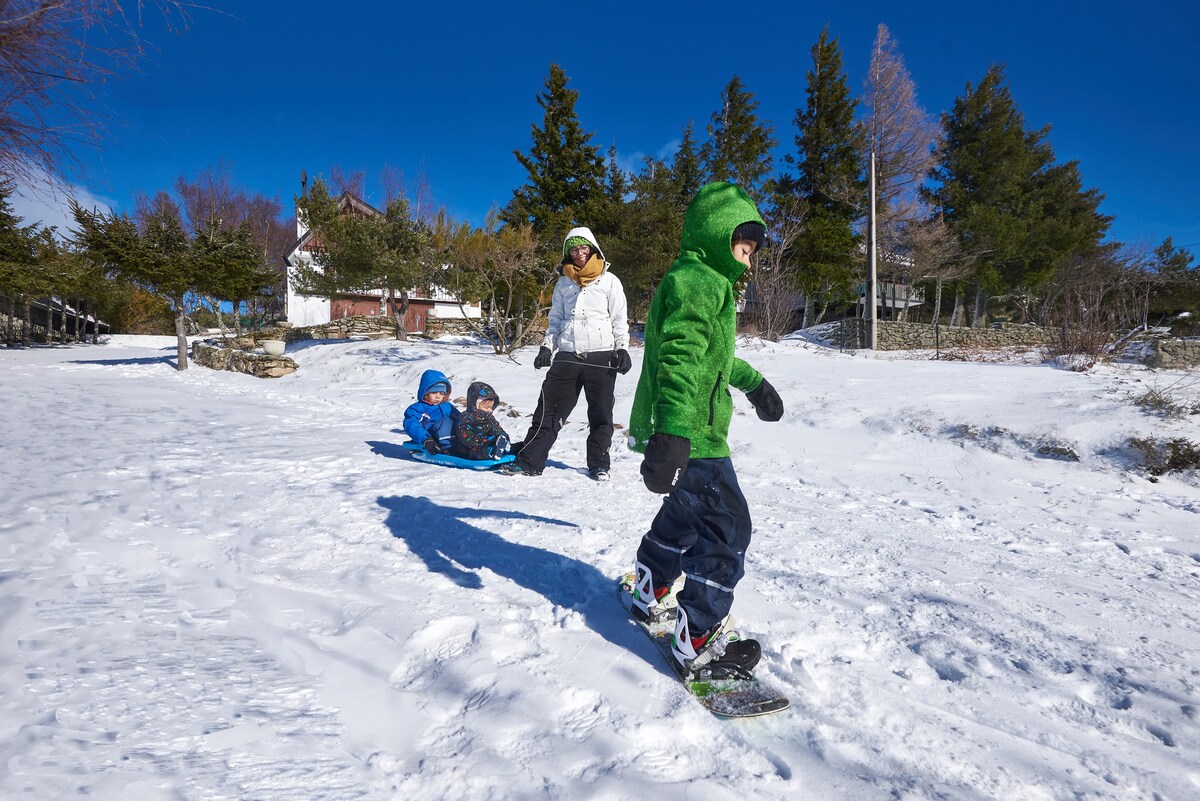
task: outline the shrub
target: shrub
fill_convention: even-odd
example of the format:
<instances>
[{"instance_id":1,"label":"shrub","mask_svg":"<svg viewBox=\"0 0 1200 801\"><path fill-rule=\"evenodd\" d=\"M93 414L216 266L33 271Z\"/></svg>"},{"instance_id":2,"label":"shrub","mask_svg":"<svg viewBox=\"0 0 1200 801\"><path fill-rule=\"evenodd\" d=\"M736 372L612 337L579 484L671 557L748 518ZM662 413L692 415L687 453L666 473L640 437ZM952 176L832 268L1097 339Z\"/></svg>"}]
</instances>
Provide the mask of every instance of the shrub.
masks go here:
<instances>
[{"instance_id":1,"label":"shrub","mask_svg":"<svg viewBox=\"0 0 1200 801\"><path fill-rule=\"evenodd\" d=\"M1200 445L1185 438L1175 438L1164 440L1152 438L1132 438L1128 443L1141 454L1143 465L1147 472L1156 477L1167 473L1200 469Z\"/></svg>"}]
</instances>

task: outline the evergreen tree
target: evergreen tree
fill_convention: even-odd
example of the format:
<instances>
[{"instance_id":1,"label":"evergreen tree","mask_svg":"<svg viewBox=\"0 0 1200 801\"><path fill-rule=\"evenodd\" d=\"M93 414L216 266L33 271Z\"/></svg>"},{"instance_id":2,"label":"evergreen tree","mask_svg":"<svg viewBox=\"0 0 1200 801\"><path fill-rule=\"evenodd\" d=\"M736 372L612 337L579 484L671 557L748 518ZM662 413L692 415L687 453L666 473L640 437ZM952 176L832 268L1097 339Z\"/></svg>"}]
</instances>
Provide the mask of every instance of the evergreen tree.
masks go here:
<instances>
[{"instance_id":1,"label":"evergreen tree","mask_svg":"<svg viewBox=\"0 0 1200 801\"><path fill-rule=\"evenodd\" d=\"M207 291L224 291L239 277L251 275L260 269L258 249L251 244L249 231L244 227L232 230L215 228L204 230L200 236L191 237L185 228L179 207L166 192L160 192L152 199L139 198L136 220L127 215L85 210L73 201L71 207L78 229L76 240L84 255L104 273L122 279L152 292L168 302L173 312L177 342L177 369L187 370L187 318L197 296Z\"/></svg>"},{"instance_id":2,"label":"evergreen tree","mask_svg":"<svg viewBox=\"0 0 1200 801\"><path fill-rule=\"evenodd\" d=\"M630 307L630 316L636 319L647 311L657 283L678 255L680 234L686 207L705 181L693 133L693 126L690 122L684 129L680 144L670 165L653 158L646 158L641 169L634 175L625 177L623 201L605 222L606 228L600 238L605 254L620 276Z\"/></svg>"},{"instance_id":3,"label":"evergreen tree","mask_svg":"<svg viewBox=\"0 0 1200 801\"><path fill-rule=\"evenodd\" d=\"M672 162L673 179L676 185L679 202L684 209L706 181L704 169L695 139L693 122L689 121L683 131L679 146Z\"/></svg>"},{"instance_id":4,"label":"evergreen tree","mask_svg":"<svg viewBox=\"0 0 1200 801\"><path fill-rule=\"evenodd\" d=\"M627 205L626 229L616 242L620 250L613 260L620 268L619 272L630 307L630 315L638 319L647 312L657 283L679 254L679 246L686 203L681 195L677 177L672 168L659 160L647 157L643 167L631 180L633 197Z\"/></svg>"},{"instance_id":5,"label":"evergreen tree","mask_svg":"<svg viewBox=\"0 0 1200 801\"><path fill-rule=\"evenodd\" d=\"M39 225L23 225L23 219L17 216L9 201L13 190L12 182L0 179L0 295L7 296L7 345L11 348L14 344L16 305L18 299L27 306L26 296L36 290L36 269L37 255L36 241L39 234Z\"/></svg>"},{"instance_id":6,"label":"evergreen tree","mask_svg":"<svg viewBox=\"0 0 1200 801\"><path fill-rule=\"evenodd\" d=\"M536 100L544 111L542 126L532 125L532 143L528 154L514 150L515 156L528 175L526 184L517 190L502 215L503 223L516 225L530 224L548 249L576 222L584 225L589 215L598 212L603 200L606 175L604 162L595 145L590 144L593 134L584 130L574 109L580 93L567 87L568 78L561 66L552 63L543 91Z\"/></svg>"},{"instance_id":7,"label":"evergreen tree","mask_svg":"<svg viewBox=\"0 0 1200 801\"><path fill-rule=\"evenodd\" d=\"M859 273L855 221L861 217L867 195L861 161L864 150L863 132L853 121L857 102L849 92L838 42L825 28L811 51L813 66L807 74L806 106L796 110L796 153L785 158L797 173L782 176L775 185L776 205L781 217L803 219L803 228L791 246L799 285L807 296L818 296L826 303L850 298Z\"/></svg>"},{"instance_id":8,"label":"evergreen tree","mask_svg":"<svg viewBox=\"0 0 1200 801\"><path fill-rule=\"evenodd\" d=\"M629 188L628 177L618 163L616 146L614 145L609 148L606 176L605 193L607 203L623 203Z\"/></svg>"},{"instance_id":9,"label":"evergreen tree","mask_svg":"<svg viewBox=\"0 0 1200 801\"><path fill-rule=\"evenodd\" d=\"M1191 312L1193 316L1200 312L1200 270L1192 266L1193 254L1186 249L1175 245L1171 237L1167 237L1155 250L1151 262L1154 278L1154 282L1149 301L1149 312L1159 315Z\"/></svg>"},{"instance_id":10,"label":"evergreen tree","mask_svg":"<svg viewBox=\"0 0 1200 801\"><path fill-rule=\"evenodd\" d=\"M1005 82L1002 66L992 66L977 87L968 83L965 94L957 99L951 111L943 114L933 186L922 193L931 202L976 261L977 322L984 290L1031 290L1044 283L1067 257L1097 247L1112 219L1097 212L1103 196L1094 190L1083 191L1076 162L1054 165L1054 153L1048 141L1049 126L1030 132Z\"/></svg>"},{"instance_id":11,"label":"evergreen tree","mask_svg":"<svg viewBox=\"0 0 1200 801\"><path fill-rule=\"evenodd\" d=\"M757 114L758 103L753 94L744 88L739 77L735 74L721 93L721 108L712 114L707 130L709 140L702 146L700 156L709 181L728 181L738 184L754 197L758 197L773 166L772 150L776 144L772 127L768 122L760 121Z\"/></svg>"},{"instance_id":12,"label":"evergreen tree","mask_svg":"<svg viewBox=\"0 0 1200 801\"><path fill-rule=\"evenodd\" d=\"M305 197L298 200L297 208L302 220L321 244L315 251L312 264L301 264L295 271L296 284L304 293L322 295L372 291L386 287L396 327L396 339L407 339L405 319L409 303L409 290L429 285L433 269L440 268L426 257L428 241L432 235L428 226L414 219L407 199L401 195L391 197L382 212L358 206L348 193L334 198L323 178L318 178Z\"/></svg>"}]
</instances>

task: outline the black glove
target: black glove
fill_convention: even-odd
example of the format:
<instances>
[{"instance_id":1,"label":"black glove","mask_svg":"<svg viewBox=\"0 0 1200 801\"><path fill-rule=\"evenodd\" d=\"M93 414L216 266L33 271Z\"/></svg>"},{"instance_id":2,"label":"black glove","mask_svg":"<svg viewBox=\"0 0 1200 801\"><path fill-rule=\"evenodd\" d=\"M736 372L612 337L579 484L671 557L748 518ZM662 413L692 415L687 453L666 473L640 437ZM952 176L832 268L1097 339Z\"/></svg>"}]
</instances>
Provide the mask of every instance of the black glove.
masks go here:
<instances>
[{"instance_id":1,"label":"black glove","mask_svg":"<svg viewBox=\"0 0 1200 801\"><path fill-rule=\"evenodd\" d=\"M687 467L690 456L690 442L688 438L661 433L654 433L648 441L640 471L645 485L652 492L663 494L671 492L677 484Z\"/></svg>"},{"instance_id":2,"label":"black glove","mask_svg":"<svg viewBox=\"0 0 1200 801\"><path fill-rule=\"evenodd\" d=\"M623 349L618 349L615 355L615 368L617 372L623 375L628 373L632 366L631 359L627 350Z\"/></svg>"},{"instance_id":3,"label":"black glove","mask_svg":"<svg viewBox=\"0 0 1200 801\"><path fill-rule=\"evenodd\" d=\"M423 444L425 450L430 454L436 455L442 453L442 449L437 439L430 437Z\"/></svg>"},{"instance_id":4,"label":"black glove","mask_svg":"<svg viewBox=\"0 0 1200 801\"><path fill-rule=\"evenodd\" d=\"M784 412L783 402L778 393L768 381L764 378L758 387L747 394L747 398L753 405L760 420L772 422L780 420Z\"/></svg>"},{"instance_id":5,"label":"black glove","mask_svg":"<svg viewBox=\"0 0 1200 801\"><path fill-rule=\"evenodd\" d=\"M539 369L550 366L552 362L552 352L548 347L542 346L539 350L539 354L535 357L533 365L534 365L535 369Z\"/></svg>"}]
</instances>

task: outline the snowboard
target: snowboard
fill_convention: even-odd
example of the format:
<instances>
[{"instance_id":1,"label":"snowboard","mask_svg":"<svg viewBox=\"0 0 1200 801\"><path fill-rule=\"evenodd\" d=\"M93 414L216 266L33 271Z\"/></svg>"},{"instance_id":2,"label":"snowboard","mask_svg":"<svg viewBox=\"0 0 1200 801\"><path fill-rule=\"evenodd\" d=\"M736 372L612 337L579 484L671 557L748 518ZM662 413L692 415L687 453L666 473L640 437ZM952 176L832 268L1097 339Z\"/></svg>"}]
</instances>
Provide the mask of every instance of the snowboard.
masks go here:
<instances>
[{"instance_id":1,"label":"snowboard","mask_svg":"<svg viewBox=\"0 0 1200 801\"><path fill-rule=\"evenodd\" d=\"M682 682L687 690L707 709L717 716L731 718L754 717L783 711L791 705L787 695L756 677L749 679L702 680ZM672 653L672 641L674 634L674 614L668 614L662 618L644 624L631 618L649 637L674 674L676 661ZM632 610L632 594L635 578L632 572L620 577L617 582L618 599L627 614Z\"/></svg>"},{"instance_id":2,"label":"snowboard","mask_svg":"<svg viewBox=\"0 0 1200 801\"><path fill-rule=\"evenodd\" d=\"M509 454L493 460L471 460L450 455L445 453L433 454L428 453L420 443L412 442L406 442L401 444L412 458L418 461L450 467L477 470L489 470L515 460L515 455Z\"/></svg>"}]
</instances>

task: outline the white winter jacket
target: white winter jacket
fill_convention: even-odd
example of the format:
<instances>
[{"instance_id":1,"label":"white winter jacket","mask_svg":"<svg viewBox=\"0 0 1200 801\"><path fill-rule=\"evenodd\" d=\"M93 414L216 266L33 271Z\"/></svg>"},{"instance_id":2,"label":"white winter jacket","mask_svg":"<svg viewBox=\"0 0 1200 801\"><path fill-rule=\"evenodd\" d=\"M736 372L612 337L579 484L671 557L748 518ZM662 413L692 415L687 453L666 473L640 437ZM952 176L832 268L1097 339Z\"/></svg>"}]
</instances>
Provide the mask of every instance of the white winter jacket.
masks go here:
<instances>
[{"instance_id":1,"label":"white winter jacket","mask_svg":"<svg viewBox=\"0 0 1200 801\"><path fill-rule=\"evenodd\" d=\"M581 355L595 352L628 349L629 340L627 316L627 303L621 282L609 269L610 265L606 261L604 270L597 279L582 289L572 280L560 274L553 293L548 326L542 345L551 349L571 352ZM564 239L564 243L572 237L581 236L587 239L604 258L602 252L589 228L579 227L571 230Z\"/></svg>"}]
</instances>

